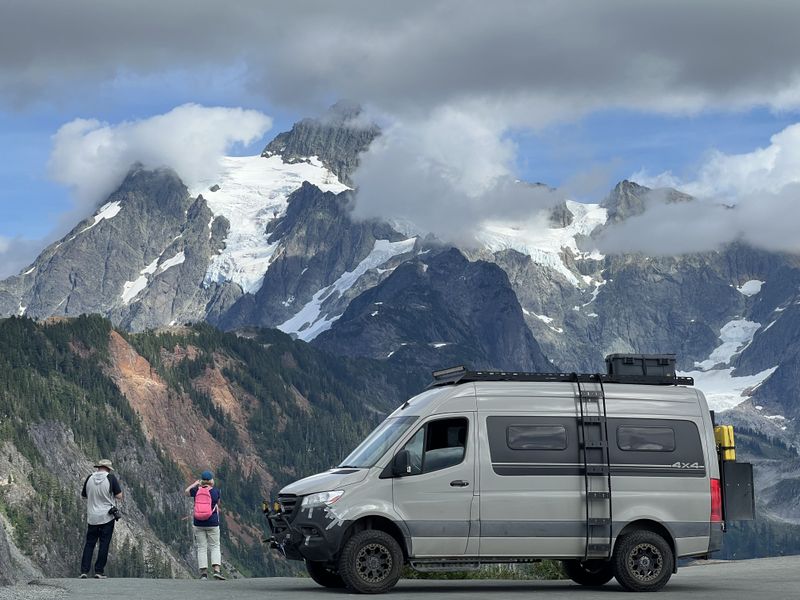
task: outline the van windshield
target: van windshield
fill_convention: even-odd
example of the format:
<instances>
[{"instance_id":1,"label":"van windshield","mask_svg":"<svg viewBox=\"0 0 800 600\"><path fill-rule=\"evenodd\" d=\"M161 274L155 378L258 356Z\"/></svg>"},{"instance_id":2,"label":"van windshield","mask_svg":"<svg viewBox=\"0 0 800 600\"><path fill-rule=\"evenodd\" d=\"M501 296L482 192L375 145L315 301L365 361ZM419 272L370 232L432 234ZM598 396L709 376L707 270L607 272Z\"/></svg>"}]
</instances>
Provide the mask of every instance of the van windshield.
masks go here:
<instances>
[{"instance_id":1,"label":"van windshield","mask_svg":"<svg viewBox=\"0 0 800 600\"><path fill-rule=\"evenodd\" d=\"M381 423L338 467L371 468L385 453L411 426L419 418L416 416L405 416L390 418Z\"/></svg>"}]
</instances>

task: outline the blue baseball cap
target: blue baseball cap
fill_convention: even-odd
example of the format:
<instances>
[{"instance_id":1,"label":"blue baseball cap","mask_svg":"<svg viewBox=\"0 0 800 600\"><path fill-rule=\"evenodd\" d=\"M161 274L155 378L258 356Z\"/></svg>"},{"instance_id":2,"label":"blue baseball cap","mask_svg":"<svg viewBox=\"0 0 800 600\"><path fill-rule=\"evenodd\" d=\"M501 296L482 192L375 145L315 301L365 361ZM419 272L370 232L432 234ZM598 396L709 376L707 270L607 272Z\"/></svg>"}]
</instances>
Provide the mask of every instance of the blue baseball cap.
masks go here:
<instances>
[{"instance_id":1,"label":"blue baseball cap","mask_svg":"<svg viewBox=\"0 0 800 600\"><path fill-rule=\"evenodd\" d=\"M210 470L206 470L201 473L200 479L205 480L212 480L213 478L213 474Z\"/></svg>"}]
</instances>

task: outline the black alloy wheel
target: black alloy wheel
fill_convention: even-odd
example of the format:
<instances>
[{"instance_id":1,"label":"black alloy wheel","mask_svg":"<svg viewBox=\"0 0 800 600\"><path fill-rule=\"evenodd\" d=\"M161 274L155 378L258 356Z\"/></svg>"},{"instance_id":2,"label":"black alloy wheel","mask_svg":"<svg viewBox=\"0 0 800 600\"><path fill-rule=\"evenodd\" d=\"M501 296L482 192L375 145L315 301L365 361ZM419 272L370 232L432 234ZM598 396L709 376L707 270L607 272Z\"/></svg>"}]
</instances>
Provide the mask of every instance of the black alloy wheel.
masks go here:
<instances>
[{"instance_id":1,"label":"black alloy wheel","mask_svg":"<svg viewBox=\"0 0 800 600\"><path fill-rule=\"evenodd\" d=\"M348 589L360 593L384 593L390 589L396 584L400 577L403 564L403 553L398 543L392 536L385 532L377 530L366 530L354 534L344 546L339 559L339 573Z\"/></svg>"},{"instance_id":2,"label":"black alloy wheel","mask_svg":"<svg viewBox=\"0 0 800 600\"><path fill-rule=\"evenodd\" d=\"M668 581L672 574L674 566L674 554L670 546L664 538L655 532L644 530L639 530L625 535L617 540L612 561L614 565L614 574L618 581L626 590L635 592L656 591L662 588Z\"/></svg>"}]
</instances>

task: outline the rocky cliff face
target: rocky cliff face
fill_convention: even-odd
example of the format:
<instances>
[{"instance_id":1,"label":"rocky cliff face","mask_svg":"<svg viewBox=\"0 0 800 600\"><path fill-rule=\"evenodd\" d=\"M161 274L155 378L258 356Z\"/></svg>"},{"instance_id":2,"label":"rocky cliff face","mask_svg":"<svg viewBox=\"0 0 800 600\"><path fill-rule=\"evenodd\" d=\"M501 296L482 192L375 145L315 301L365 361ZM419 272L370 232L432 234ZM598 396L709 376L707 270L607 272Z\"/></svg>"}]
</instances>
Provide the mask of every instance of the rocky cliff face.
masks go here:
<instances>
[{"instance_id":1,"label":"rocky cliff face","mask_svg":"<svg viewBox=\"0 0 800 600\"><path fill-rule=\"evenodd\" d=\"M16 314L39 318L97 313L107 315L127 328L138 330L178 321L195 319L215 296L216 289L200 287L210 259L222 246L228 224L224 218L214 218L202 197L190 198L187 189L174 173L168 170L150 171L134 168L122 184L92 216L80 223L63 239L47 248L28 269L18 276L0 282L0 315Z\"/></svg>"},{"instance_id":2,"label":"rocky cliff face","mask_svg":"<svg viewBox=\"0 0 800 600\"><path fill-rule=\"evenodd\" d=\"M400 265L383 281L352 301L342 317L316 340L317 346L337 354L363 356L427 368L466 364L476 368L539 371L554 371L525 324L521 308L504 272L496 266L482 261L470 262L456 249L430 251Z\"/></svg>"},{"instance_id":3,"label":"rocky cliff face","mask_svg":"<svg viewBox=\"0 0 800 600\"><path fill-rule=\"evenodd\" d=\"M281 155L286 162L304 161L315 155L344 183L351 184L351 176L358 164L358 157L381 132L375 124L365 120L361 107L353 103L341 101L320 118L308 118L296 123L290 131L278 135L263 151L262 156Z\"/></svg>"},{"instance_id":4,"label":"rocky cliff face","mask_svg":"<svg viewBox=\"0 0 800 600\"><path fill-rule=\"evenodd\" d=\"M227 329L251 325L275 327L280 326L313 302L317 293L333 285L346 273L355 273L374 250L378 241L393 243L403 241L403 237L386 224L374 221L353 222L348 215L353 199L349 193L339 194L325 193L309 183L305 183L289 197L286 214L270 223L268 242L277 246L272 263L265 275L262 286L256 293L243 296L218 320L218 324ZM364 287L356 286L354 290L328 297L321 304L319 317L332 317L341 315L355 292ZM377 272L365 273L366 279L373 285L380 277ZM412 239L406 248L410 252L415 247ZM387 267L383 263L374 266Z\"/></svg>"}]
</instances>

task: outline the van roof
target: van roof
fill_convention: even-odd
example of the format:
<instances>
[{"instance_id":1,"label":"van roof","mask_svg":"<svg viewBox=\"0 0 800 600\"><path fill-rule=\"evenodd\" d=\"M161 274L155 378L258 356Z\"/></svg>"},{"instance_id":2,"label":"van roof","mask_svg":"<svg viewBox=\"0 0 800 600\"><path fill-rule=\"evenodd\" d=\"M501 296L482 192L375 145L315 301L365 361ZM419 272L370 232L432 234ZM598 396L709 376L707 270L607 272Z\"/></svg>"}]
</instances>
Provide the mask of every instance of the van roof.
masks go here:
<instances>
[{"instance_id":1,"label":"van roof","mask_svg":"<svg viewBox=\"0 0 800 600\"><path fill-rule=\"evenodd\" d=\"M440 412L471 411L492 407L505 409L544 412L563 412L565 399L574 400L579 389L575 381L541 380L490 380L486 381L469 381L446 385L434 386L414 397L394 412L392 416L411 415L421 415ZM609 401L609 413L676 414L696 415L707 409L703 395L694 388L677 385L603 383L603 391ZM600 392L599 382L581 382L581 390Z\"/></svg>"},{"instance_id":2,"label":"van roof","mask_svg":"<svg viewBox=\"0 0 800 600\"><path fill-rule=\"evenodd\" d=\"M427 388L471 382L506 381L529 382L567 382L642 385L655 385L659 386L670 385L690 386L695 383L692 377L679 377L672 375L625 375L574 373L544 373L522 372L484 371L471 371L462 366L457 366L433 372L433 381Z\"/></svg>"}]
</instances>

